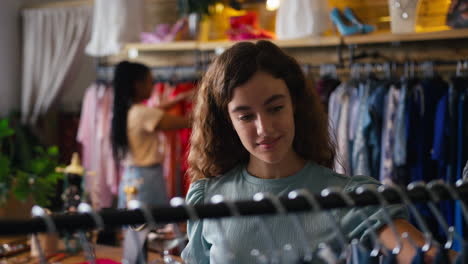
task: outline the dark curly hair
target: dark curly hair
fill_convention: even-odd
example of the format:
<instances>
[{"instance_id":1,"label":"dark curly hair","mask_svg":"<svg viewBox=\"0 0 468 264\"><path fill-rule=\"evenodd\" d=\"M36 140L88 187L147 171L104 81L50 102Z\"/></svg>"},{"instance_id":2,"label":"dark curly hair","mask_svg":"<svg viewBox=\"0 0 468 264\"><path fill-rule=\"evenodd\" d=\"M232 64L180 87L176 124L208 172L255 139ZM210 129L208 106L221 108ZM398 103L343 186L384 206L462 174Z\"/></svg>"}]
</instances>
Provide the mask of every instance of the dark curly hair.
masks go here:
<instances>
[{"instance_id":1,"label":"dark curly hair","mask_svg":"<svg viewBox=\"0 0 468 264\"><path fill-rule=\"evenodd\" d=\"M271 42L262 40L255 43L247 42L237 43L214 60L201 82L196 99L193 117L193 129L190 141L189 166L189 172L192 182L204 178L215 177L228 171L240 163L246 163L249 158L249 154L242 144L232 125L228 114L227 105L231 101L234 89L247 82L256 72L261 71L283 80L286 84L291 95L293 105L295 109L294 118L296 130L292 148L303 158L327 167L332 168L335 155L335 148L329 135L327 116L316 92L306 82L305 77L299 65L295 59L285 54L281 49Z\"/></svg>"}]
</instances>

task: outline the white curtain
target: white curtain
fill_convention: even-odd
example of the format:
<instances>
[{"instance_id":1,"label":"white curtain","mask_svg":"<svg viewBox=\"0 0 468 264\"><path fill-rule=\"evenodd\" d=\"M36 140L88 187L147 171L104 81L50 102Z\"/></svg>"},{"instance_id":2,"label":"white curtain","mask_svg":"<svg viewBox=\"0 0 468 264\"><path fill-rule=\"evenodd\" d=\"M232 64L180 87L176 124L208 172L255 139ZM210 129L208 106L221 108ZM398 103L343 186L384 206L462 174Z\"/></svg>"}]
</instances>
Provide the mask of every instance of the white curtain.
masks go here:
<instances>
[{"instance_id":1,"label":"white curtain","mask_svg":"<svg viewBox=\"0 0 468 264\"><path fill-rule=\"evenodd\" d=\"M92 20L92 6L79 6L75 7L28 9L23 11L23 46L22 91L21 106L23 123L35 123L40 115L46 113L62 89L67 86L64 82L65 78L70 79L70 75L76 74L79 59L84 53L84 45L89 39Z\"/></svg>"}]
</instances>

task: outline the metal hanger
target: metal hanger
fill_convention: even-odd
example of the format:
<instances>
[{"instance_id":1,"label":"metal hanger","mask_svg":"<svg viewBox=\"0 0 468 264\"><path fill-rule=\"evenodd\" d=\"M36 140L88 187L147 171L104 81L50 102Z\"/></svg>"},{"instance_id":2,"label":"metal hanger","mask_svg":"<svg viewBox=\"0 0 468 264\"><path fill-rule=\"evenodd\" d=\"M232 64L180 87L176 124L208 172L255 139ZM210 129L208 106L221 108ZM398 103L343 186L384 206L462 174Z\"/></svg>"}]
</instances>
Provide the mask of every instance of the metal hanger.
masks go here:
<instances>
[{"instance_id":1,"label":"metal hanger","mask_svg":"<svg viewBox=\"0 0 468 264\"><path fill-rule=\"evenodd\" d=\"M86 214L90 215L95 223L97 230L103 230L104 228L104 223L102 217L95 212L89 204L83 202L78 205L77 211L81 214ZM85 254L86 259L92 264L96 264L96 256L93 247L89 241L88 240L84 231L79 229L78 234L79 238Z\"/></svg>"},{"instance_id":2,"label":"metal hanger","mask_svg":"<svg viewBox=\"0 0 468 264\"><path fill-rule=\"evenodd\" d=\"M468 226L468 209L466 205L461 198L455 188L453 188L450 184L446 184L444 181L439 179L440 180L434 180L430 182L429 181L428 187L429 185L432 189L436 188L436 186L440 187L445 188L445 189L454 201L459 201L462 210L463 216L466 226ZM461 180L457 181L456 185L459 186L463 184L463 180L459 179Z\"/></svg>"},{"instance_id":3,"label":"metal hanger","mask_svg":"<svg viewBox=\"0 0 468 264\"><path fill-rule=\"evenodd\" d=\"M227 200L222 200L222 201L228 208L230 212L232 217L240 217L241 215L238 209L235 204L235 202ZM251 255L255 257L260 264L265 264L269 263L266 255L261 253L258 249L254 249L251 251ZM271 245L270 249L275 251L274 245ZM264 228L260 228L266 233L268 233L268 231ZM214 199L218 199L219 201L219 198Z\"/></svg>"},{"instance_id":4,"label":"metal hanger","mask_svg":"<svg viewBox=\"0 0 468 264\"><path fill-rule=\"evenodd\" d=\"M436 185L435 182L429 182L427 185L423 184L426 188L425 188L429 194L431 199L431 200L428 204L428 205L430 209L433 213L440 225L442 226L447 237L447 240L444 246L447 249L451 249L453 245L454 239L455 238L460 241L461 244L463 244L464 240L458 232L457 233L455 229L453 226L449 226L447 222L442 214L435 204L436 202L440 202L440 198L436 192L435 193L434 189Z\"/></svg>"},{"instance_id":5,"label":"metal hanger","mask_svg":"<svg viewBox=\"0 0 468 264\"><path fill-rule=\"evenodd\" d=\"M322 210L321 206L318 202L313 194L306 189L299 189L301 190L296 190L289 193L288 196L291 199L295 197L301 197L306 200L309 205L315 211L320 211L324 213L331 222L334 228L336 226L335 232L336 230L336 235L340 248L340 252L336 257L340 259L346 257L347 250L348 244L348 240L342 229L340 225L333 214L328 210ZM326 247L325 243L319 244L319 248L324 248ZM326 197L330 194L322 193L321 196Z\"/></svg>"},{"instance_id":6,"label":"metal hanger","mask_svg":"<svg viewBox=\"0 0 468 264\"><path fill-rule=\"evenodd\" d=\"M182 252L184 248L184 241L188 240L187 239L187 236L182 234L179 227L176 223L172 224L171 224L175 234L177 243L177 246L179 250L179 252ZM180 204L180 202L181 198L184 202L184 199L180 197L174 197L169 202L172 207L178 207Z\"/></svg>"},{"instance_id":7,"label":"metal hanger","mask_svg":"<svg viewBox=\"0 0 468 264\"><path fill-rule=\"evenodd\" d=\"M176 208L179 207L183 207L188 216L190 221L195 222L200 221L200 217L199 217L197 212L194 207L186 203L184 199L180 197L175 197L170 200L170 202L171 206ZM203 253L209 258L210 258L210 253L211 252L207 251ZM189 263L196 263L191 261L193 260L190 260L186 262ZM217 263L213 261L211 261L215 264Z\"/></svg>"},{"instance_id":8,"label":"metal hanger","mask_svg":"<svg viewBox=\"0 0 468 264\"><path fill-rule=\"evenodd\" d=\"M47 233L52 234L58 233L55 225L51 217L45 210L45 209L37 205L34 205L31 210L31 213L33 217L40 217L45 223L47 229ZM47 264L47 260L45 254L38 238L37 234L33 234L32 238L34 242L37 246L37 248L39 252L39 258L40 264Z\"/></svg>"},{"instance_id":9,"label":"metal hanger","mask_svg":"<svg viewBox=\"0 0 468 264\"><path fill-rule=\"evenodd\" d=\"M361 194L365 192L368 192L372 194L376 197L379 202L380 206L382 209L383 216L389 227L395 237L396 241L396 245L392 250L392 254L396 255L400 253L402 247L402 243L400 235L397 230L396 226L394 224L388 211L387 206L389 206L389 204L382 194L379 187L377 190L366 186L360 186L354 191L358 194Z\"/></svg>"},{"instance_id":10,"label":"metal hanger","mask_svg":"<svg viewBox=\"0 0 468 264\"><path fill-rule=\"evenodd\" d=\"M134 199L129 201L128 200L127 206L128 210L140 210L143 214L146 223L139 227L140 228L135 229L131 228L132 232L130 232L134 241L136 245L140 245L140 239L137 232L142 230L148 226L152 227L152 228L156 227L156 224L148 207L140 202L140 201ZM144 257L144 253L142 247L138 246L138 254L136 259L145 259ZM146 259L145 262L146 264Z\"/></svg>"},{"instance_id":11,"label":"metal hanger","mask_svg":"<svg viewBox=\"0 0 468 264\"><path fill-rule=\"evenodd\" d=\"M452 247L453 243L453 230L451 230L444 218L444 217L437 208L437 207L434 202L438 202L440 200L439 198L431 189L427 188L425 183L420 181L416 182L413 182L408 185L408 190L411 191L415 189L420 188L427 192L430 198L427 202L427 204L431 212L434 216L444 232L447 237L447 240L444 246L446 249L450 249Z\"/></svg>"},{"instance_id":12,"label":"metal hanger","mask_svg":"<svg viewBox=\"0 0 468 264\"><path fill-rule=\"evenodd\" d=\"M255 219L260 222L259 226L260 230L263 234L265 237L268 245L268 249L271 251L269 253L270 257L268 263L271 264L279 264L281 261L281 254L282 250L279 245L278 246L272 235L274 231L270 229L267 224L263 217L256 217ZM263 193L257 193L253 196L253 200L257 202L261 202L265 199ZM260 252L256 249L255 249L251 251L251 255L256 256L259 261L259 262L263 260L259 257L262 257L262 253Z\"/></svg>"},{"instance_id":13,"label":"metal hanger","mask_svg":"<svg viewBox=\"0 0 468 264\"><path fill-rule=\"evenodd\" d=\"M296 214L288 214L286 209L284 205L283 205L278 197L269 193L263 193L263 199L269 200L274 206L276 210L279 215L286 216L292 224L293 229L294 228L298 235L300 243L304 251L304 256L300 259L306 263L311 262L313 257L313 253L310 247L308 240L309 240L306 235L307 233L302 226L298 217ZM285 245L284 250L292 250L291 246Z\"/></svg>"},{"instance_id":14,"label":"metal hanger","mask_svg":"<svg viewBox=\"0 0 468 264\"><path fill-rule=\"evenodd\" d=\"M378 188L382 188L381 192L388 190L392 190L398 193L401 200L408 206L416 221L423 233L425 239L425 243L422 247L422 251L426 252L431 249L433 242L433 237L432 233L428 228L422 216L417 209L406 193L397 185L387 186L385 185ZM417 247L417 246L408 234L405 232L402 237L406 238L413 246Z\"/></svg>"},{"instance_id":15,"label":"metal hanger","mask_svg":"<svg viewBox=\"0 0 468 264\"><path fill-rule=\"evenodd\" d=\"M221 219L215 219L213 220L221 236L221 243L223 248L227 249L227 255L219 256L220 258L219 263L223 262L224 263L234 263L235 259L235 253L234 248L229 241L229 239L226 234L225 230L223 227L221 223ZM215 204L219 204L224 202L224 197L221 195L215 195L210 198L211 203ZM221 259L222 256L222 261ZM223 258L228 258L226 259Z\"/></svg>"},{"instance_id":16,"label":"metal hanger","mask_svg":"<svg viewBox=\"0 0 468 264\"><path fill-rule=\"evenodd\" d=\"M356 210L356 211L361 218L369 229L370 233L369 233L373 241L374 247L372 250L370 255L373 257L377 257L382 249L386 251L389 251L383 245L379 239L377 234L374 228L370 223L367 216L360 210ZM335 187L328 187L330 188L326 188L332 193L330 194L338 195L342 200L348 207L355 207L355 203L353 199L348 194L344 192L340 189Z\"/></svg>"}]
</instances>

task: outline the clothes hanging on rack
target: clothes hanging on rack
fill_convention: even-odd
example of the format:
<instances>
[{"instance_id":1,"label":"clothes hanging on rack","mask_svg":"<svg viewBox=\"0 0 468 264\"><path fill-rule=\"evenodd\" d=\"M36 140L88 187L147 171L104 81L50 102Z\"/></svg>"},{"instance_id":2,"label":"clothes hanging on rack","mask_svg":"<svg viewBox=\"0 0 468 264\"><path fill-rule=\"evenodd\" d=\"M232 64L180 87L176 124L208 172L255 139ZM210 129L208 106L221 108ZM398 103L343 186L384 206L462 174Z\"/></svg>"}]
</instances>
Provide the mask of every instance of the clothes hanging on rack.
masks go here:
<instances>
[{"instance_id":1,"label":"clothes hanging on rack","mask_svg":"<svg viewBox=\"0 0 468 264\"><path fill-rule=\"evenodd\" d=\"M188 168L187 159L189 146L188 146L191 133L191 129L187 128L176 131L167 131L161 132L160 136L164 142L163 147L160 151L163 151L164 155L163 168L169 197L183 196L187 193L190 182L186 173ZM194 89L196 85L194 81L185 81L185 80L179 83L159 82L155 84L152 97L148 100L147 104L156 106L163 101L168 100L180 94ZM186 101L182 101L166 110L170 114L182 116L186 116L190 115L192 108L191 102Z\"/></svg>"},{"instance_id":2,"label":"clothes hanging on rack","mask_svg":"<svg viewBox=\"0 0 468 264\"><path fill-rule=\"evenodd\" d=\"M435 179L442 179L453 182L462 177L463 166L467 159L466 143L463 136L457 135L466 135L468 129L465 124L467 109L465 102L466 94L466 81L458 84L452 81L450 90L446 81L439 77L418 80L405 80L398 82L392 82L388 80L377 80L351 81L340 85L330 94L328 108L330 124L338 146L338 156L335 168L339 172L346 170L352 175L362 174L371 176L383 182L402 184L407 184L411 181L429 181ZM464 88L452 88L455 84Z\"/></svg>"},{"instance_id":3,"label":"clothes hanging on rack","mask_svg":"<svg viewBox=\"0 0 468 264\"><path fill-rule=\"evenodd\" d=\"M117 194L120 177L118 165L114 161L112 157L112 151L110 138L110 134L112 114L113 90L110 86L103 82L97 81L90 86L86 91L82 107L79 126L77 136L77 141L81 143L83 148L82 155L83 165L87 172L85 177L86 185L86 189L90 193L90 197L93 203L93 207L97 209L112 207L113 197Z\"/></svg>"}]
</instances>

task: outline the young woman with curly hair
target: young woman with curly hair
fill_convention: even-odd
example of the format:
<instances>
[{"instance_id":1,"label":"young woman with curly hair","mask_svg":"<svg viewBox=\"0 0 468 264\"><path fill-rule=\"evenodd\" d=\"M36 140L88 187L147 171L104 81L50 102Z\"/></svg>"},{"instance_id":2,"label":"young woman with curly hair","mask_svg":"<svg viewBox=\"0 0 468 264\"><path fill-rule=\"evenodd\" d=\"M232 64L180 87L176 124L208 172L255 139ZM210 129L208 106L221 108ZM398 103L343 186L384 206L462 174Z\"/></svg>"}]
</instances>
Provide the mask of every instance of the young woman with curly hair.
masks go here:
<instances>
[{"instance_id":1,"label":"young woman with curly hair","mask_svg":"<svg viewBox=\"0 0 468 264\"><path fill-rule=\"evenodd\" d=\"M351 177L335 173L332 169L335 156L335 147L329 136L327 117L315 91L307 85L305 78L297 62L268 40L255 43L245 42L236 44L215 59L201 82L195 104L189 163L189 172L192 182L186 201L192 205L208 202L213 195L220 194L228 200L251 199L256 192L266 192L281 196L297 189L306 189L314 194L330 186L336 186L350 192L363 185L374 186L380 185L373 178L362 176ZM183 259L188 263L259 263L251 253L253 248L268 257L272 255L268 239L260 232L259 225L265 223L269 226L275 244L281 246L290 244L298 257L304 254L298 235L293 228L288 228L289 221L283 216L268 216L261 222L255 217L244 217L215 220L188 221L189 242L182 254ZM365 214L374 228L378 230L379 238L387 248L394 248L397 240L384 220L382 210L377 207L358 208L337 210L337 216L342 229L348 237L359 239L369 244L369 232L357 210ZM312 248L316 248L321 241L334 245L336 229L324 213L298 214ZM399 232L408 232L419 245L425 243L421 233L408 223L405 207L398 205L392 205L387 208ZM405 239L402 252L398 255L399 263L409 263L415 252ZM230 248L226 248L221 231L229 240ZM221 221L223 231L218 229L215 221ZM229 255L236 257L231 262Z\"/></svg>"}]
</instances>

